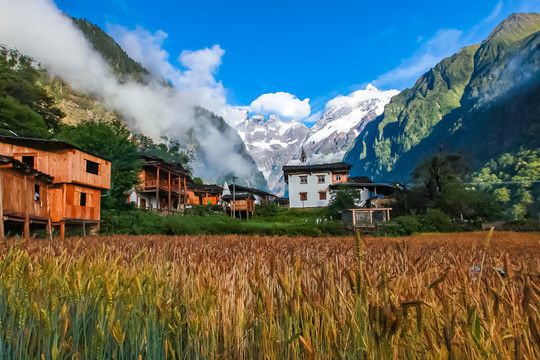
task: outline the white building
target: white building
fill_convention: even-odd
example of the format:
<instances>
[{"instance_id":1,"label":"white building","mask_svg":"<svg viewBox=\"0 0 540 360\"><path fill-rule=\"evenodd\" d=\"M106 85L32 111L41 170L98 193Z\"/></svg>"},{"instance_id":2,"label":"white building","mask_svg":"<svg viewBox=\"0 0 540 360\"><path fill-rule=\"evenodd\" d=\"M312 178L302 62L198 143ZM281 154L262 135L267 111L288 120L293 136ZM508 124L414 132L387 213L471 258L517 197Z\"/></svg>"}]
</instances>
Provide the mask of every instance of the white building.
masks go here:
<instances>
[{"instance_id":1,"label":"white building","mask_svg":"<svg viewBox=\"0 0 540 360\"><path fill-rule=\"evenodd\" d=\"M296 165L283 167L284 179L288 185L289 195L289 208L295 208L324 207L329 205L330 197L330 185L340 183L347 183L347 177L352 165L344 162L314 165Z\"/></svg>"}]
</instances>

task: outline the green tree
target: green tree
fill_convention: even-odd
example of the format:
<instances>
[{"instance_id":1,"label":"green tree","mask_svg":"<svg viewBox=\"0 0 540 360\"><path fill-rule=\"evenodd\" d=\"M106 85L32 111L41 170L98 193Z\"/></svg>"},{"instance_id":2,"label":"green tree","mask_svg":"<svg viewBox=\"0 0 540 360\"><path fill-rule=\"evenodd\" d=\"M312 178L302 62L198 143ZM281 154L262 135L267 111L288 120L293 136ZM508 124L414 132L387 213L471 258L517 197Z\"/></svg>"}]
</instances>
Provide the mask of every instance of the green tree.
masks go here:
<instances>
[{"instance_id":1,"label":"green tree","mask_svg":"<svg viewBox=\"0 0 540 360\"><path fill-rule=\"evenodd\" d=\"M103 209L112 208L120 209L126 206L126 198L128 193L139 180L138 176L141 170L142 162L137 147L131 140L131 135L127 127L118 120L111 122L85 120L73 126L63 125L60 129L58 139L68 142L89 152L105 158L111 161L111 189L108 195L103 200L102 205Z\"/></svg>"},{"instance_id":2,"label":"green tree","mask_svg":"<svg viewBox=\"0 0 540 360\"><path fill-rule=\"evenodd\" d=\"M0 96L5 98L10 97L17 100L22 105L26 105L42 117L47 129L56 131L64 115L56 106L55 100L46 90L41 84L39 80L47 77L46 72L38 66L33 65L33 60L26 56L22 55L17 51L4 47L0 47Z\"/></svg>"},{"instance_id":3,"label":"green tree","mask_svg":"<svg viewBox=\"0 0 540 360\"><path fill-rule=\"evenodd\" d=\"M29 106L20 104L17 100L9 96L5 97L0 97L0 134L4 135L13 136L10 130L14 132L19 136L28 137L46 138L50 136L46 126L41 116L34 111Z\"/></svg>"},{"instance_id":4,"label":"green tree","mask_svg":"<svg viewBox=\"0 0 540 360\"><path fill-rule=\"evenodd\" d=\"M355 202L356 197L357 199L357 194L356 190L350 187L344 185L340 185L335 189L331 191L331 198L330 203L327 209L328 215L336 219L340 219L342 212L356 207Z\"/></svg>"}]
</instances>

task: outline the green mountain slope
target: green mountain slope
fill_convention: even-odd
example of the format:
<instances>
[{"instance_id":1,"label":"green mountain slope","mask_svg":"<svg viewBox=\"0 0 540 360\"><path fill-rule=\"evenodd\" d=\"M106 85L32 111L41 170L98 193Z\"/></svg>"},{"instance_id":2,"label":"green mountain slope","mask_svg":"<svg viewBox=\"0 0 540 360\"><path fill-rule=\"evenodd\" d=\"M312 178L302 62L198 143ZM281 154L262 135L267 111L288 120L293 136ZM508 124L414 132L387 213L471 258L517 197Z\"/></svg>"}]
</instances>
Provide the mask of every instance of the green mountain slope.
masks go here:
<instances>
[{"instance_id":1,"label":"green mountain slope","mask_svg":"<svg viewBox=\"0 0 540 360\"><path fill-rule=\"evenodd\" d=\"M473 167L490 156L497 156L517 146L535 147L536 142L534 134L538 134L539 106L538 88L540 69L539 33L540 29L540 14L514 14L499 25L482 44L466 47L456 54L443 60L419 79L411 89L407 89L393 98L381 116L369 124L345 157L345 161L354 164L353 174L389 180L405 180L419 161L439 150L464 152Z\"/></svg>"}]
</instances>

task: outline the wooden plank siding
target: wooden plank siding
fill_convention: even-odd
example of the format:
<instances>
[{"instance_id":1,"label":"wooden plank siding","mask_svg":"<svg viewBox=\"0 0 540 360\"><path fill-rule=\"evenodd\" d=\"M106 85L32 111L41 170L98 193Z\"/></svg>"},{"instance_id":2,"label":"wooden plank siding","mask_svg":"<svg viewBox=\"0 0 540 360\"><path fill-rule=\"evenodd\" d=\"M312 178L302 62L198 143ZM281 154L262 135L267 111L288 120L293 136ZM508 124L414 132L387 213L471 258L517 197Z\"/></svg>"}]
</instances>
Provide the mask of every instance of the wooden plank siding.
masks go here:
<instances>
[{"instance_id":1,"label":"wooden plank siding","mask_svg":"<svg viewBox=\"0 0 540 360\"><path fill-rule=\"evenodd\" d=\"M37 219L47 221L48 216L47 211L48 184L30 175L24 175L9 168L2 167L0 170L2 172L1 181L3 213L4 216L8 216L20 218L25 218L27 210L30 219ZM39 185L39 200L35 200L35 185Z\"/></svg>"},{"instance_id":2,"label":"wooden plank siding","mask_svg":"<svg viewBox=\"0 0 540 360\"><path fill-rule=\"evenodd\" d=\"M98 157L76 149L66 149L50 151L45 151L23 146L0 142L0 154L14 157L21 162L23 156L35 156L34 168L42 172L50 175L54 177L54 183L73 183L101 189L110 189L110 175L111 165L110 161L102 159ZM87 160L97 163L99 167L98 174L93 174L86 171Z\"/></svg>"}]
</instances>

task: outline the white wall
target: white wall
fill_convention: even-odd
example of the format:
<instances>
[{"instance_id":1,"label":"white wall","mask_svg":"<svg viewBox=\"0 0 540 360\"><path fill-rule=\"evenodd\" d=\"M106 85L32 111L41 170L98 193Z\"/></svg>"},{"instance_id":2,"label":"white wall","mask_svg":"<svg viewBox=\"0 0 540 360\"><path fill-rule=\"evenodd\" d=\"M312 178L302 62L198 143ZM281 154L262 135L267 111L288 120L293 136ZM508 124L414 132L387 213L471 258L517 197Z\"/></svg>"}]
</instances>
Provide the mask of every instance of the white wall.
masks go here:
<instances>
[{"instance_id":1,"label":"white wall","mask_svg":"<svg viewBox=\"0 0 540 360\"><path fill-rule=\"evenodd\" d=\"M130 195L129 202L134 202L138 208L139 207L141 206L140 202L141 198L146 200L146 208L150 208L156 209L156 203L157 205L155 193L142 193L138 194L134 191L132 191Z\"/></svg>"},{"instance_id":2,"label":"white wall","mask_svg":"<svg viewBox=\"0 0 540 360\"><path fill-rule=\"evenodd\" d=\"M289 197L289 208L315 207L323 207L328 206L330 198L329 187L332 183L332 177L330 172L319 172L319 173L296 175L296 174L288 176ZM326 200L319 200L319 191L326 191ZM307 201L300 201L300 192L307 192ZM325 175L325 182L322 184L318 184L318 175ZM307 176L307 184L300 184L300 176Z\"/></svg>"}]
</instances>

